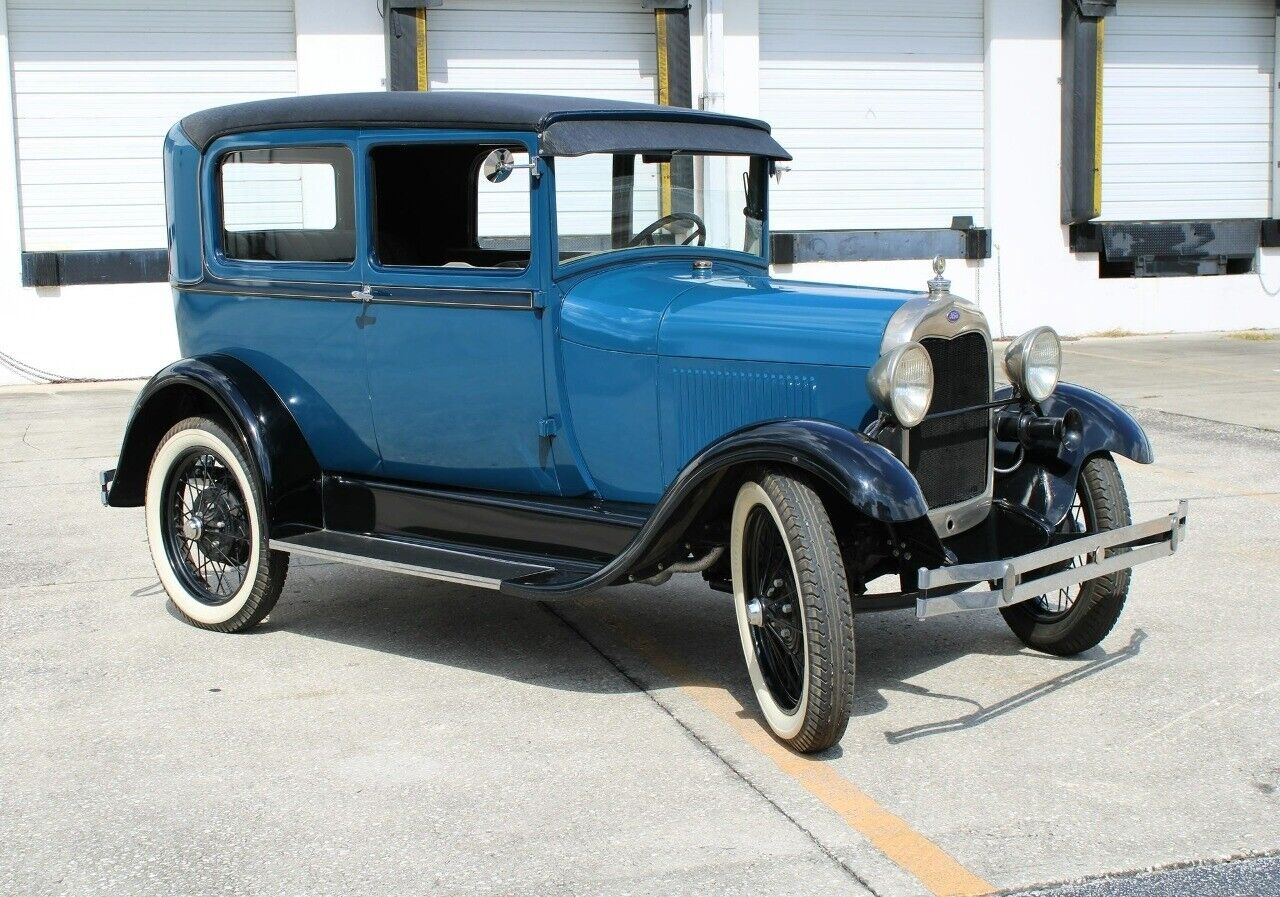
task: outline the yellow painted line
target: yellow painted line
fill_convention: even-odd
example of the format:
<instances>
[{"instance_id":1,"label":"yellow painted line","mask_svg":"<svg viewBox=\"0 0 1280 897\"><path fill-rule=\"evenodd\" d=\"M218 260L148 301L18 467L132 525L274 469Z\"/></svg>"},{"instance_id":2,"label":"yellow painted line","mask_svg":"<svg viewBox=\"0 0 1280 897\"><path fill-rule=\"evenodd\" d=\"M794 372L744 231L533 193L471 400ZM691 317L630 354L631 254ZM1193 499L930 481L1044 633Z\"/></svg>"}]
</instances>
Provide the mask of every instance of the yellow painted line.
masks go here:
<instances>
[{"instance_id":1,"label":"yellow painted line","mask_svg":"<svg viewBox=\"0 0 1280 897\"><path fill-rule=\"evenodd\" d=\"M774 762L778 768L838 815L891 861L920 881L929 892L940 897L978 897L995 893L996 887L968 870L947 852L842 776L827 762L795 753L782 745L723 687L699 684L687 684L677 686L700 705L734 730L744 741ZM684 663L666 652L645 636L619 624L619 631L630 645L639 649L650 663L672 682L690 682L698 679Z\"/></svg>"},{"instance_id":2,"label":"yellow painted line","mask_svg":"<svg viewBox=\"0 0 1280 897\"><path fill-rule=\"evenodd\" d=\"M420 7L415 10L416 45L417 91L425 91L429 90L427 32L427 9Z\"/></svg>"},{"instance_id":3,"label":"yellow painted line","mask_svg":"<svg viewBox=\"0 0 1280 897\"><path fill-rule=\"evenodd\" d=\"M1093 211L1095 216L1101 214L1102 198L1102 175L1104 70L1105 18L1099 18L1097 24L1095 106L1094 140Z\"/></svg>"},{"instance_id":4,"label":"yellow painted line","mask_svg":"<svg viewBox=\"0 0 1280 897\"><path fill-rule=\"evenodd\" d=\"M655 9L655 26L657 61L657 99L659 105L670 105L670 76L667 34L667 24L666 9ZM670 163L661 163L659 167L660 189L660 215L664 216L670 214L673 208L671 168Z\"/></svg>"}]
</instances>

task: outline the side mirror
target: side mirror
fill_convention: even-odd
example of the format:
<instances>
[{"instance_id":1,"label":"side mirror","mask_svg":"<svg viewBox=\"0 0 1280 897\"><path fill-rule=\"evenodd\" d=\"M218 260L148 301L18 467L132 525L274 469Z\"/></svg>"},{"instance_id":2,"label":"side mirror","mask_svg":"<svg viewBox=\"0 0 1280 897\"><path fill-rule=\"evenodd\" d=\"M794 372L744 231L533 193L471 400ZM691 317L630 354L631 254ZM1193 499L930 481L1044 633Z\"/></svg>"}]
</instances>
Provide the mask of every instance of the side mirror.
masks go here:
<instances>
[{"instance_id":1,"label":"side mirror","mask_svg":"<svg viewBox=\"0 0 1280 897\"><path fill-rule=\"evenodd\" d=\"M486 158L482 166L483 175L489 182L497 184L508 179L515 167L514 156L511 151L505 148L500 148L492 151Z\"/></svg>"},{"instance_id":2,"label":"side mirror","mask_svg":"<svg viewBox=\"0 0 1280 897\"><path fill-rule=\"evenodd\" d=\"M497 184L507 180L515 169L528 169L531 178L537 179L540 175L537 160L532 157L528 163L516 164L514 155L509 149L501 148L492 151L486 158L482 166L482 173L489 182Z\"/></svg>"}]
</instances>

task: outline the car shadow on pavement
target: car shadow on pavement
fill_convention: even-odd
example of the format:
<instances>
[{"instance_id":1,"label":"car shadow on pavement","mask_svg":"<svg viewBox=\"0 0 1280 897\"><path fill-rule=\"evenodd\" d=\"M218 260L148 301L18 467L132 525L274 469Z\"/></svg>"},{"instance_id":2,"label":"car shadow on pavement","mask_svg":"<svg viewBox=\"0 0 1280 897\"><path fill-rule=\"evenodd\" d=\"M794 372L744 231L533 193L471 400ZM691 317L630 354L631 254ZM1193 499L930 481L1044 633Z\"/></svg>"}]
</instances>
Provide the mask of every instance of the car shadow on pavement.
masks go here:
<instances>
[{"instance_id":1,"label":"car shadow on pavement","mask_svg":"<svg viewBox=\"0 0 1280 897\"><path fill-rule=\"evenodd\" d=\"M1016 710L1137 656L1147 636L1143 629L1135 629L1127 645L1109 654L1098 646L1076 658L1065 659L1078 663L1073 668L1059 675L1027 688L987 706L968 698L935 692L928 689L902 682L886 687L927 697L961 702L973 706L973 711L957 717L885 732L885 739L893 745L933 735L969 729Z\"/></svg>"},{"instance_id":2,"label":"car shadow on pavement","mask_svg":"<svg viewBox=\"0 0 1280 897\"><path fill-rule=\"evenodd\" d=\"M748 717L759 716L742 660L734 616L722 594L682 589L643 591L631 587L567 603L552 612L537 603L459 586L357 571L334 564L310 563L294 567L279 605L257 633L285 632L565 691L622 694L656 684L634 663L637 658L674 686L721 687L738 700ZM884 734L890 744L976 727L1091 677L1138 655L1147 633L1135 629L1126 646L1109 653L1099 647L1074 658L1058 658L1025 649L995 614L968 614L920 624L910 614L891 612L858 617L855 717L872 716L889 708L893 692L924 697L967 712ZM1067 670L989 705L964 694L965 679L956 678L955 694L913 684L916 678L973 654L998 659L1027 655ZM597 635L608 632L607 645L597 644Z\"/></svg>"},{"instance_id":3,"label":"car shadow on pavement","mask_svg":"<svg viewBox=\"0 0 1280 897\"><path fill-rule=\"evenodd\" d=\"M548 615L536 603L463 586L389 574L378 574L330 563L293 564L279 604L253 633L254 637L284 632L461 670L468 670L547 688L590 693L618 693L635 691L631 684L598 662L586 663L573 633Z\"/></svg>"}]
</instances>

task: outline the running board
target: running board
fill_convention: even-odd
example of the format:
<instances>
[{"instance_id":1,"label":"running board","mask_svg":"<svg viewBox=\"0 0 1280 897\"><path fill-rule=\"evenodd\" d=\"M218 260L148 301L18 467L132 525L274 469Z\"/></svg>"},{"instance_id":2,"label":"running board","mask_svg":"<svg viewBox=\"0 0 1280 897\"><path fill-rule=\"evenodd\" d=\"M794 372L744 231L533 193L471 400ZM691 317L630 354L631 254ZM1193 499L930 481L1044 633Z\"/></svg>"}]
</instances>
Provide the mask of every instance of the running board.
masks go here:
<instances>
[{"instance_id":1,"label":"running board","mask_svg":"<svg viewBox=\"0 0 1280 897\"><path fill-rule=\"evenodd\" d=\"M321 530L293 537L269 540L270 549L345 563L486 589L499 590L505 582L541 579L562 572L559 567L500 556L424 543L330 530Z\"/></svg>"}]
</instances>

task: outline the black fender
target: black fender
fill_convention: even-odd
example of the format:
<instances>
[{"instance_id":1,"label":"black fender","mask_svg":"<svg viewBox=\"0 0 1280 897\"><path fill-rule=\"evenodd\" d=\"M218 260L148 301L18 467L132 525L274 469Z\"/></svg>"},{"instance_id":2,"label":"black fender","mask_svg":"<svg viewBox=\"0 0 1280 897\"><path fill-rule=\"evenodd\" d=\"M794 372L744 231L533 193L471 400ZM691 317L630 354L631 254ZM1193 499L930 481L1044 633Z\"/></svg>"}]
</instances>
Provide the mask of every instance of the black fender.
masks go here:
<instances>
[{"instance_id":1,"label":"black fender","mask_svg":"<svg viewBox=\"0 0 1280 897\"><path fill-rule=\"evenodd\" d=\"M321 470L294 417L272 387L246 362L225 354L211 354L179 360L160 371L146 384L138 398L125 432L115 474L105 499L113 507L140 506L144 501L146 479L150 462L162 436L175 423L191 415L215 412L229 423L260 475L272 537L287 536L323 526L320 486Z\"/></svg>"},{"instance_id":2,"label":"black fender","mask_svg":"<svg viewBox=\"0 0 1280 897\"><path fill-rule=\"evenodd\" d=\"M1142 464L1152 464L1156 457L1144 429L1127 411L1102 394L1074 384L1060 383L1054 393L1040 405L1045 416L1061 416L1070 408L1075 408L1083 417L1082 449L1086 458L1103 451L1120 455Z\"/></svg>"},{"instance_id":3,"label":"black fender","mask_svg":"<svg viewBox=\"0 0 1280 897\"><path fill-rule=\"evenodd\" d=\"M1105 452L1122 456L1143 464L1154 463L1154 453L1144 429L1127 411L1103 395L1075 384L1060 383L1053 394L1038 405L1040 414L1059 418L1072 408L1081 414L1082 428L1078 438L1066 440L1056 455L1028 454L1011 473L996 476L994 500L1010 511L1031 516L1042 527L1051 532L1063 520L1070 509L1081 467L1091 456ZM997 467L1007 466L1008 459L1018 458L1016 445L996 442ZM1011 386L996 391L996 400L1013 398Z\"/></svg>"},{"instance_id":4,"label":"black fender","mask_svg":"<svg viewBox=\"0 0 1280 897\"><path fill-rule=\"evenodd\" d=\"M872 520L891 525L915 522L927 515L927 503L914 476L894 454L865 435L830 422L810 419L786 419L751 425L720 438L689 461L665 491L645 524L622 552L598 572L568 585L510 582L503 584L503 591L526 597L567 597L626 580L627 575L644 570L667 553L711 499L723 475L734 468L752 464L781 464L802 470L828 485L855 509Z\"/></svg>"}]
</instances>

